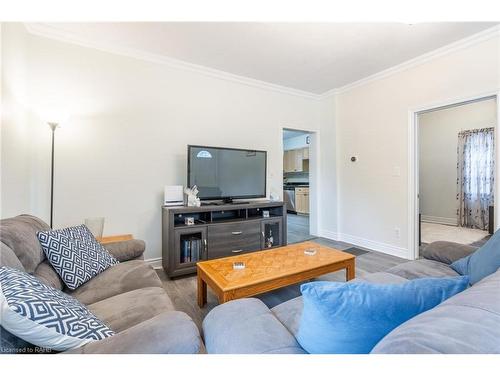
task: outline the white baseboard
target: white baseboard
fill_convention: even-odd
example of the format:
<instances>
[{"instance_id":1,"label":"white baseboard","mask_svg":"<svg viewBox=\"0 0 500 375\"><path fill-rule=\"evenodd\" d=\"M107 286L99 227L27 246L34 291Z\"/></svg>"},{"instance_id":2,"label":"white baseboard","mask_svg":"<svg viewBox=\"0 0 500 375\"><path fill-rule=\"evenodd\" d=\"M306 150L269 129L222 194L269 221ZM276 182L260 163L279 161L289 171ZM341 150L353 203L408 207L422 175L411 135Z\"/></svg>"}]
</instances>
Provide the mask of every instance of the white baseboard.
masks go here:
<instances>
[{"instance_id":1,"label":"white baseboard","mask_svg":"<svg viewBox=\"0 0 500 375\"><path fill-rule=\"evenodd\" d=\"M162 267L162 257L158 257L160 258L155 258L145 259L145 262L149 264L155 269L161 269Z\"/></svg>"},{"instance_id":2,"label":"white baseboard","mask_svg":"<svg viewBox=\"0 0 500 375\"><path fill-rule=\"evenodd\" d=\"M322 230L320 233L320 237L322 237L330 239L336 241L340 241L339 237L339 233L327 230Z\"/></svg>"},{"instance_id":3,"label":"white baseboard","mask_svg":"<svg viewBox=\"0 0 500 375\"><path fill-rule=\"evenodd\" d=\"M343 233L338 233L326 230L322 230L322 237L324 237L332 240L346 242L351 244L387 254L407 259L413 259L409 254L408 249L363 238Z\"/></svg>"},{"instance_id":4,"label":"white baseboard","mask_svg":"<svg viewBox=\"0 0 500 375\"><path fill-rule=\"evenodd\" d=\"M427 215L421 215L421 220L422 222L438 224L450 225L457 226L457 218L451 218L439 217Z\"/></svg>"}]
</instances>

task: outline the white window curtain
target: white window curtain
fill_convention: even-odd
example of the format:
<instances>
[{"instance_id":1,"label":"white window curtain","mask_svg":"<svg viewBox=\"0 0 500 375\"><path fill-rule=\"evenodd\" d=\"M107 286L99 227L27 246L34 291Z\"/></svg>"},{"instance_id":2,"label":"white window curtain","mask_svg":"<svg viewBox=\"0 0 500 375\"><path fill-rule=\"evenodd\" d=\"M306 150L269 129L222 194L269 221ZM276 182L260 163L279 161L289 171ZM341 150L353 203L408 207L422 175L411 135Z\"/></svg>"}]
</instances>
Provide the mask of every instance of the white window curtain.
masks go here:
<instances>
[{"instance_id":1,"label":"white window curtain","mask_svg":"<svg viewBox=\"0 0 500 375\"><path fill-rule=\"evenodd\" d=\"M485 128L481 129L469 130L460 132L458 136L458 147L457 180L458 190L457 199L459 200L458 221L458 226L487 230L489 221L488 218L489 206L494 204L494 128Z\"/></svg>"}]
</instances>

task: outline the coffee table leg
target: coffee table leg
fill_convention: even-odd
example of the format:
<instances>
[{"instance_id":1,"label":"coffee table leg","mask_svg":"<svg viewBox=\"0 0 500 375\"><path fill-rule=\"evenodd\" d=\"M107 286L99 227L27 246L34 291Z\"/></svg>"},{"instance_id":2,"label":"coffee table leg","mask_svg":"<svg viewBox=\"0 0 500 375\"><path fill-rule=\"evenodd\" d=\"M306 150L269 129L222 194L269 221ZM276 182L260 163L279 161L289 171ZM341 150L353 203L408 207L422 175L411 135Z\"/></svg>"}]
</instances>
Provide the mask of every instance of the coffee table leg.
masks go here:
<instances>
[{"instance_id":1,"label":"coffee table leg","mask_svg":"<svg viewBox=\"0 0 500 375\"><path fill-rule=\"evenodd\" d=\"M203 279L201 277L200 273L198 273L197 280L198 293L197 297L198 301L198 305L200 308L204 306L206 304L207 300L207 285Z\"/></svg>"},{"instance_id":2,"label":"coffee table leg","mask_svg":"<svg viewBox=\"0 0 500 375\"><path fill-rule=\"evenodd\" d=\"M231 295L227 293L221 293L218 297L219 303L222 304L227 302L233 299Z\"/></svg>"},{"instance_id":3,"label":"coffee table leg","mask_svg":"<svg viewBox=\"0 0 500 375\"><path fill-rule=\"evenodd\" d=\"M346 267L346 282L355 278L355 263L354 258L351 262L350 260Z\"/></svg>"}]
</instances>

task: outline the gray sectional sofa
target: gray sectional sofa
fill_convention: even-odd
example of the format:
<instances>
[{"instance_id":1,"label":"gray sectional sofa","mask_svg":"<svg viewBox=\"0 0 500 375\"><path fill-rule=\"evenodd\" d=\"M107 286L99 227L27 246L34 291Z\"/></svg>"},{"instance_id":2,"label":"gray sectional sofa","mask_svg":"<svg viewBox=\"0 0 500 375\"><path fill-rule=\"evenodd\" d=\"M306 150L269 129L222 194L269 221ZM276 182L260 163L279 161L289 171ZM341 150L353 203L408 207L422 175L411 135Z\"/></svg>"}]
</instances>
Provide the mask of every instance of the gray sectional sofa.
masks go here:
<instances>
[{"instance_id":1,"label":"gray sectional sofa","mask_svg":"<svg viewBox=\"0 0 500 375\"><path fill-rule=\"evenodd\" d=\"M100 341L96 341L65 353L197 353L204 350L198 329L189 316L182 312L175 311L170 299L162 287L161 282L154 269L143 260L144 242L140 240L132 240L105 245L106 248L120 263L108 269L73 291L66 288L56 272L47 260L36 237L36 231L50 229L48 225L38 218L28 215L22 215L0 221L0 266L7 266L27 272L35 276L44 283L71 295L87 306L90 310L117 334ZM0 349L2 353L33 352L36 348L11 334L2 328L0 334L1 338Z\"/></svg>"},{"instance_id":2,"label":"gray sectional sofa","mask_svg":"<svg viewBox=\"0 0 500 375\"><path fill-rule=\"evenodd\" d=\"M104 245L120 263L108 269L73 291L68 290L45 257L36 237L36 231L49 229L48 225L38 218L27 215L0 220L0 266L7 266L28 272L46 284L70 294L84 304L117 334L111 337L91 343L65 353L193 353L243 353L266 354L278 353L305 354L295 338L299 325L303 301L300 296L270 309L258 299L250 298L232 301L216 307L208 314L203 323L204 346L195 323L183 312L175 311L171 302L154 270L142 260L145 243L139 239ZM373 353L500 353L500 270L434 308L413 318L392 331L375 346ZM424 249L421 259L401 264L385 271L366 275L350 282L362 281L384 283L401 283L414 278L458 276L449 266L452 262L473 252L477 248L448 242L435 242ZM0 353L15 353L28 348L31 353L37 349L1 328Z\"/></svg>"},{"instance_id":3,"label":"gray sectional sofa","mask_svg":"<svg viewBox=\"0 0 500 375\"><path fill-rule=\"evenodd\" d=\"M432 309L411 319L391 332L376 345L372 353L382 354L403 353L500 353L500 269L497 272ZM259 300L254 298L235 300L216 307L206 317L203 323L203 334L207 353L233 353L266 354L278 353L297 354L305 353L295 338L299 325L302 307L302 297L298 297L270 309ZM423 259L407 262L381 272L370 274L362 278L355 279L350 282L362 281L381 283L401 283L414 278L458 276L449 266L452 262L475 251L475 247L446 242L436 242L427 246L422 253Z\"/></svg>"}]
</instances>

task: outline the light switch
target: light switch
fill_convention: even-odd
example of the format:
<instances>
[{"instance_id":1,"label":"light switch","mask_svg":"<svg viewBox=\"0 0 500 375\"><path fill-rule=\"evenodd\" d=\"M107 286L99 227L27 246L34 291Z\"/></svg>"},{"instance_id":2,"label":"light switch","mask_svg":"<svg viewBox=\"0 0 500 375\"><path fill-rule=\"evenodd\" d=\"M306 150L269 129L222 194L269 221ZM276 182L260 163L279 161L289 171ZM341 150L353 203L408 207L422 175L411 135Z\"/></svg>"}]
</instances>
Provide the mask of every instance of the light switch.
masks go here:
<instances>
[{"instance_id":1,"label":"light switch","mask_svg":"<svg viewBox=\"0 0 500 375\"><path fill-rule=\"evenodd\" d=\"M393 169L392 176L395 177L400 177L401 175L401 171L399 166L394 166Z\"/></svg>"}]
</instances>

